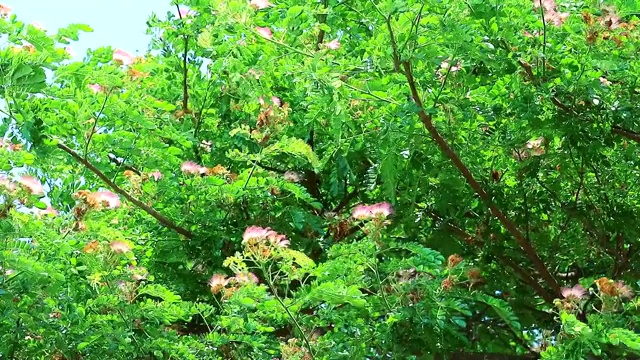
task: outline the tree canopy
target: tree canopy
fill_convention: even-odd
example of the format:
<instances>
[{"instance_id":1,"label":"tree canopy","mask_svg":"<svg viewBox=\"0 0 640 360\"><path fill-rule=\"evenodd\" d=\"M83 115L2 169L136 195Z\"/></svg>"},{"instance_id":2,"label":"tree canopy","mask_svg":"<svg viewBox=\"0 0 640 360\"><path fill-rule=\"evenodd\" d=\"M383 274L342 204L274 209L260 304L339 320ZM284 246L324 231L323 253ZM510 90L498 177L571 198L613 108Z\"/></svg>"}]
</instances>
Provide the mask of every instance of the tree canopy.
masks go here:
<instances>
[{"instance_id":1,"label":"tree canopy","mask_svg":"<svg viewBox=\"0 0 640 360\"><path fill-rule=\"evenodd\" d=\"M0 359L622 359L640 355L640 300L634 295L640 285L640 143L640 57L639 0L318 0L180 0L172 13L151 15L147 23L152 42L141 57L107 46L88 51L82 61L70 61L69 46L91 27L76 23L55 32L23 21L5 5L0 5L0 132Z\"/></svg>"}]
</instances>

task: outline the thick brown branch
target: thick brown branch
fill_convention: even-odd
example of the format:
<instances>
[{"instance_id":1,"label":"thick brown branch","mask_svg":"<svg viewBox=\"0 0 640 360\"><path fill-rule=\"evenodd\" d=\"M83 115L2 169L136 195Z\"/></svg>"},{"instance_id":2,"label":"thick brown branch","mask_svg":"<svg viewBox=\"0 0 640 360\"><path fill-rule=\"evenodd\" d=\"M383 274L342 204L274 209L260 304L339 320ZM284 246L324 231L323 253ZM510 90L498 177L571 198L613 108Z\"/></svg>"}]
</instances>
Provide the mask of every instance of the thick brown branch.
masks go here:
<instances>
[{"instance_id":1,"label":"thick brown branch","mask_svg":"<svg viewBox=\"0 0 640 360\"><path fill-rule=\"evenodd\" d=\"M126 198L129 201L156 219L164 226L190 239L194 238L194 234L188 230L179 226L169 219L141 201L135 198L109 179L108 177L92 164L70 148L63 144L59 143L57 147L64 151L73 157L73 158L95 174L99 178L107 184L112 190Z\"/></svg>"},{"instance_id":2,"label":"thick brown branch","mask_svg":"<svg viewBox=\"0 0 640 360\"><path fill-rule=\"evenodd\" d=\"M618 126L613 126L611 131L614 135L615 134L619 135L636 142L640 142L640 134L637 133L633 131L622 128Z\"/></svg>"},{"instance_id":3,"label":"thick brown branch","mask_svg":"<svg viewBox=\"0 0 640 360\"><path fill-rule=\"evenodd\" d=\"M456 168L463 176L467 182L481 199L488 207L492 213L515 239L518 244L539 273L542 278L552 289L555 294L560 294L560 287L556 280L551 274L542 260L533 247L525 238L522 233L515 225L498 207L493 201L489 195L474 177L455 152L441 135L433 123L431 116L425 112L412 72L410 62L403 62L404 73L407 79L411 92L413 100L420 109L418 113L421 121L442 152L451 160Z\"/></svg>"},{"instance_id":4,"label":"thick brown branch","mask_svg":"<svg viewBox=\"0 0 640 360\"><path fill-rule=\"evenodd\" d=\"M512 260L497 253L496 257L499 261L516 272L525 283L532 287L537 294L548 303L552 305L555 297L550 294L531 276L529 271L528 271ZM476 247L480 248L481 243L472 240L474 237L461 228L445 220L439 215L434 212L430 212L431 217L435 220L443 222L446 225L446 229L468 244L474 245Z\"/></svg>"}]
</instances>

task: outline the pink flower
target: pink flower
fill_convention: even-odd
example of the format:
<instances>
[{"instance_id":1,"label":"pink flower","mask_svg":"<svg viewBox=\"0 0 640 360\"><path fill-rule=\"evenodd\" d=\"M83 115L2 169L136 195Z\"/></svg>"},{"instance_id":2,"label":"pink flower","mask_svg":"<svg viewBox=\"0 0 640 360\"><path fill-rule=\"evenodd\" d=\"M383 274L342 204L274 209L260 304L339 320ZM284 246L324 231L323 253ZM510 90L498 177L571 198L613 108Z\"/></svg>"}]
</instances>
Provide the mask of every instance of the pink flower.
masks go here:
<instances>
[{"instance_id":1,"label":"pink flower","mask_svg":"<svg viewBox=\"0 0 640 360\"><path fill-rule=\"evenodd\" d=\"M371 217L371 214L369 206L365 205L358 205L353 209L352 213L352 217L356 219L361 220L366 219Z\"/></svg>"},{"instance_id":2,"label":"pink flower","mask_svg":"<svg viewBox=\"0 0 640 360\"><path fill-rule=\"evenodd\" d=\"M254 7L255 9L260 10L265 9L271 6L272 6L269 2L268 0L251 0L250 2L250 6Z\"/></svg>"},{"instance_id":3,"label":"pink flower","mask_svg":"<svg viewBox=\"0 0 640 360\"><path fill-rule=\"evenodd\" d=\"M327 48L332 50L336 50L340 48L341 46L339 40L335 39L323 45Z\"/></svg>"},{"instance_id":4,"label":"pink flower","mask_svg":"<svg viewBox=\"0 0 640 360\"><path fill-rule=\"evenodd\" d=\"M123 241L112 241L109 245L109 246L113 252L120 253L126 253L130 251L131 251L131 246L127 243Z\"/></svg>"},{"instance_id":5,"label":"pink flower","mask_svg":"<svg viewBox=\"0 0 640 360\"><path fill-rule=\"evenodd\" d=\"M289 246L290 242L291 241L287 240L285 235L277 234L277 233L273 231L268 235L268 239L271 244L277 247L285 248Z\"/></svg>"},{"instance_id":6,"label":"pink flower","mask_svg":"<svg viewBox=\"0 0 640 360\"><path fill-rule=\"evenodd\" d=\"M283 176L284 176L285 181L289 182L293 182L296 183L301 181L302 180L302 176L296 172L292 171L286 171Z\"/></svg>"},{"instance_id":7,"label":"pink flower","mask_svg":"<svg viewBox=\"0 0 640 360\"><path fill-rule=\"evenodd\" d=\"M256 284L260 281L259 280L256 275L250 272L243 272L236 274L235 279L236 282L240 284L245 284L252 283Z\"/></svg>"},{"instance_id":8,"label":"pink flower","mask_svg":"<svg viewBox=\"0 0 640 360\"><path fill-rule=\"evenodd\" d=\"M46 209L42 210L38 209L36 212L39 216L45 216L49 215L52 216L56 216L58 215L58 211L52 207L50 206L49 205Z\"/></svg>"},{"instance_id":9,"label":"pink flower","mask_svg":"<svg viewBox=\"0 0 640 360\"><path fill-rule=\"evenodd\" d=\"M363 220L375 218L385 218L393 214L393 210L391 206L388 202L382 202L371 205L360 205L356 206L352 212L352 217L359 220Z\"/></svg>"},{"instance_id":10,"label":"pink flower","mask_svg":"<svg viewBox=\"0 0 640 360\"><path fill-rule=\"evenodd\" d=\"M134 58L132 55L125 51L120 49L118 49L113 52L113 60L124 65L130 65L134 63Z\"/></svg>"},{"instance_id":11,"label":"pink flower","mask_svg":"<svg viewBox=\"0 0 640 360\"><path fill-rule=\"evenodd\" d=\"M3 175L0 175L0 186L4 187L5 188L10 192L14 192L16 190L16 186L15 183L10 180L10 179Z\"/></svg>"},{"instance_id":12,"label":"pink flower","mask_svg":"<svg viewBox=\"0 0 640 360\"><path fill-rule=\"evenodd\" d=\"M393 209L390 203L386 202L381 202L383 203L379 203L372 205L371 205L369 209L373 217L388 217L388 216L393 214Z\"/></svg>"},{"instance_id":13,"label":"pink flower","mask_svg":"<svg viewBox=\"0 0 640 360\"><path fill-rule=\"evenodd\" d=\"M555 0L533 0L533 4L535 9L540 8L541 5L545 10L550 11L555 10L556 6Z\"/></svg>"},{"instance_id":14,"label":"pink flower","mask_svg":"<svg viewBox=\"0 0 640 360\"><path fill-rule=\"evenodd\" d=\"M259 241L268 238L271 233L275 233L269 228L264 228L256 226L249 226L243 234L243 239L242 243L245 244L250 241L253 240Z\"/></svg>"},{"instance_id":15,"label":"pink flower","mask_svg":"<svg viewBox=\"0 0 640 360\"><path fill-rule=\"evenodd\" d=\"M630 299L634 297L634 292L632 288L627 285L625 285L623 281L620 281L616 283L618 290L618 292L620 297Z\"/></svg>"},{"instance_id":16,"label":"pink flower","mask_svg":"<svg viewBox=\"0 0 640 360\"><path fill-rule=\"evenodd\" d=\"M572 287L565 287L561 289L561 293L564 298L568 300L575 301L581 300L586 294L586 289L582 286L579 284Z\"/></svg>"},{"instance_id":17,"label":"pink flower","mask_svg":"<svg viewBox=\"0 0 640 360\"><path fill-rule=\"evenodd\" d=\"M227 277L224 275L218 274L214 274L209 281L208 284L210 286L212 293L216 294L217 293L227 285L228 281Z\"/></svg>"},{"instance_id":18,"label":"pink flower","mask_svg":"<svg viewBox=\"0 0 640 360\"><path fill-rule=\"evenodd\" d=\"M89 84L88 87L94 94L96 94L100 92L104 92L104 87L98 84Z\"/></svg>"},{"instance_id":19,"label":"pink flower","mask_svg":"<svg viewBox=\"0 0 640 360\"><path fill-rule=\"evenodd\" d=\"M269 40L273 38L273 35L271 30L267 27L256 27L256 32L257 30L258 34L264 38L269 39Z\"/></svg>"},{"instance_id":20,"label":"pink flower","mask_svg":"<svg viewBox=\"0 0 640 360\"><path fill-rule=\"evenodd\" d=\"M149 176L155 180L155 181L159 181L163 176L161 172L157 170L154 171L150 173L149 172Z\"/></svg>"},{"instance_id":21,"label":"pink flower","mask_svg":"<svg viewBox=\"0 0 640 360\"><path fill-rule=\"evenodd\" d=\"M76 55L75 51L73 51L73 49L71 47L67 46L66 48L65 46L65 51L68 55L72 57Z\"/></svg>"},{"instance_id":22,"label":"pink flower","mask_svg":"<svg viewBox=\"0 0 640 360\"><path fill-rule=\"evenodd\" d=\"M39 180L33 177L29 176L22 176L18 181L19 183L28 189L31 194L36 195L43 195L44 193L43 187Z\"/></svg>"},{"instance_id":23,"label":"pink flower","mask_svg":"<svg viewBox=\"0 0 640 360\"><path fill-rule=\"evenodd\" d=\"M207 170L207 168L199 165L196 163L192 161L185 161L181 166L181 171L186 174L197 175L206 174Z\"/></svg>"},{"instance_id":24,"label":"pink flower","mask_svg":"<svg viewBox=\"0 0 640 360\"><path fill-rule=\"evenodd\" d=\"M184 18L189 17L195 15L195 11L185 7L180 7L178 10L178 15L180 18Z\"/></svg>"},{"instance_id":25,"label":"pink flower","mask_svg":"<svg viewBox=\"0 0 640 360\"><path fill-rule=\"evenodd\" d=\"M121 203L119 196L110 191L100 191L96 192L92 195L94 200L100 204L104 206L106 203L106 207L110 209L115 209L119 207Z\"/></svg>"},{"instance_id":26,"label":"pink flower","mask_svg":"<svg viewBox=\"0 0 640 360\"><path fill-rule=\"evenodd\" d=\"M281 99L275 96L272 96L271 98L271 102L272 104L277 106L281 106ZM266 103L263 96L258 97L258 101L261 105L265 105Z\"/></svg>"},{"instance_id":27,"label":"pink flower","mask_svg":"<svg viewBox=\"0 0 640 360\"><path fill-rule=\"evenodd\" d=\"M11 12L12 8L9 7L5 5L1 4L0 5L0 17L9 16Z\"/></svg>"},{"instance_id":28,"label":"pink flower","mask_svg":"<svg viewBox=\"0 0 640 360\"><path fill-rule=\"evenodd\" d=\"M606 86L610 86L612 84L611 81L610 81L605 77L603 76L599 78L601 85Z\"/></svg>"},{"instance_id":29,"label":"pink flower","mask_svg":"<svg viewBox=\"0 0 640 360\"><path fill-rule=\"evenodd\" d=\"M557 5L554 0L533 0L534 9L538 9L542 7L544 13L544 17L546 21L555 26L560 27L568 17L571 14L567 13L562 13L557 11Z\"/></svg>"}]
</instances>

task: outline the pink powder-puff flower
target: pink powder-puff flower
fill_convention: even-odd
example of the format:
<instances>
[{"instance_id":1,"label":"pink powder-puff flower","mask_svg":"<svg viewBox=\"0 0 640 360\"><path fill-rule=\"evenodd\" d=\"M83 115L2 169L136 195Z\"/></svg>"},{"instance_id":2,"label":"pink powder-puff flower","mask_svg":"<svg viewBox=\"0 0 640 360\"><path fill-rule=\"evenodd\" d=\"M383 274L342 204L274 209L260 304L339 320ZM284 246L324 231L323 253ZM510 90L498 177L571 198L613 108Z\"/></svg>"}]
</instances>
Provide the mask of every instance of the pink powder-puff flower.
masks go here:
<instances>
[{"instance_id":1,"label":"pink powder-puff flower","mask_svg":"<svg viewBox=\"0 0 640 360\"><path fill-rule=\"evenodd\" d=\"M50 206L49 205L46 209L42 210L38 209L35 213L39 216L56 216L58 215L58 211L52 207Z\"/></svg>"},{"instance_id":2,"label":"pink powder-puff flower","mask_svg":"<svg viewBox=\"0 0 640 360\"><path fill-rule=\"evenodd\" d=\"M123 65L130 65L134 63L134 58L132 55L125 51L120 49L118 49L113 52L113 60Z\"/></svg>"},{"instance_id":3,"label":"pink powder-puff flower","mask_svg":"<svg viewBox=\"0 0 640 360\"><path fill-rule=\"evenodd\" d=\"M245 244L253 240L258 241L264 240L270 236L274 232L269 228L264 228L256 226L249 226L243 234L243 239L242 243Z\"/></svg>"},{"instance_id":4,"label":"pink powder-puff flower","mask_svg":"<svg viewBox=\"0 0 640 360\"><path fill-rule=\"evenodd\" d=\"M100 191L93 193L92 198L97 202L103 206L105 206L110 209L115 209L121 206L121 201L118 195L108 190L103 190L105 191Z\"/></svg>"},{"instance_id":5,"label":"pink powder-puff flower","mask_svg":"<svg viewBox=\"0 0 640 360\"><path fill-rule=\"evenodd\" d=\"M370 207L366 205L358 205L353 209L352 213L352 217L356 219L361 220L367 219L371 217L371 214Z\"/></svg>"},{"instance_id":6,"label":"pink powder-puff flower","mask_svg":"<svg viewBox=\"0 0 640 360\"><path fill-rule=\"evenodd\" d=\"M586 294L586 289L582 286L578 284L572 287L564 287L561 289L561 293L564 298L568 300L577 301L583 299Z\"/></svg>"},{"instance_id":7,"label":"pink powder-puff flower","mask_svg":"<svg viewBox=\"0 0 640 360\"><path fill-rule=\"evenodd\" d=\"M256 32L261 36L264 38L269 40L273 38L273 35L271 30L267 27L256 27Z\"/></svg>"},{"instance_id":8,"label":"pink powder-puff flower","mask_svg":"<svg viewBox=\"0 0 640 360\"><path fill-rule=\"evenodd\" d=\"M186 174L195 175L201 175L206 174L208 169L205 167L201 166L196 163L192 161L185 161L181 166L181 171Z\"/></svg>"},{"instance_id":9,"label":"pink powder-puff flower","mask_svg":"<svg viewBox=\"0 0 640 360\"><path fill-rule=\"evenodd\" d=\"M218 274L214 274L210 279L208 283L210 287L213 294L215 294L219 292L227 285L228 281L227 277L224 275Z\"/></svg>"},{"instance_id":10,"label":"pink powder-puff flower","mask_svg":"<svg viewBox=\"0 0 640 360\"><path fill-rule=\"evenodd\" d=\"M620 281L616 283L618 290L618 292L620 297L630 299L634 297L634 292L632 288L627 285L625 285L623 281Z\"/></svg>"},{"instance_id":11,"label":"pink powder-puff flower","mask_svg":"<svg viewBox=\"0 0 640 360\"><path fill-rule=\"evenodd\" d=\"M131 251L131 247L127 242L121 241L112 241L109 245L110 248L113 252L118 253L126 253L130 251Z\"/></svg>"},{"instance_id":12,"label":"pink powder-puff flower","mask_svg":"<svg viewBox=\"0 0 640 360\"><path fill-rule=\"evenodd\" d=\"M163 175L160 171L156 170L154 171L149 173L149 177L153 178L155 181L159 181L163 176Z\"/></svg>"},{"instance_id":13,"label":"pink powder-puff flower","mask_svg":"<svg viewBox=\"0 0 640 360\"><path fill-rule=\"evenodd\" d=\"M87 87L95 94L99 93L100 92L104 92L105 90L105 89L102 85L96 84L89 84Z\"/></svg>"},{"instance_id":14,"label":"pink powder-puff flower","mask_svg":"<svg viewBox=\"0 0 640 360\"><path fill-rule=\"evenodd\" d=\"M371 205L370 204L369 211L370 211L372 216L375 217L383 217L385 218L393 214L393 209L390 203L386 202L383 202Z\"/></svg>"},{"instance_id":15,"label":"pink powder-puff flower","mask_svg":"<svg viewBox=\"0 0 640 360\"><path fill-rule=\"evenodd\" d=\"M352 218L359 220L365 220L375 218L385 218L393 214L393 210L391 206L388 202L382 202L371 205L360 205L356 206L352 212Z\"/></svg>"},{"instance_id":16,"label":"pink powder-puff flower","mask_svg":"<svg viewBox=\"0 0 640 360\"><path fill-rule=\"evenodd\" d=\"M3 17L8 16L11 14L12 8L9 7L3 4L0 4L0 17Z\"/></svg>"},{"instance_id":17,"label":"pink powder-puff flower","mask_svg":"<svg viewBox=\"0 0 640 360\"><path fill-rule=\"evenodd\" d=\"M178 10L178 16L181 18L191 17L195 15L195 11L185 7L180 7Z\"/></svg>"},{"instance_id":18,"label":"pink powder-puff flower","mask_svg":"<svg viewBox=\"0 0 640 360\"><path fill-rule=\"evenodd\" d=\"M267 0L251 0L249 4L250 4L250 6L258 10L262 10L272 6L270 2Z\"/></svg>"},{"instance_id":19,"label":"pink powder-puff flower","mask_svg":"<svg viewBox=\"0 0 640 360\"><path fill-rule=\"evenodd\" d=\"M42 185L39 180L33 177L29 176L23 176L18 180L18 184L19 183L29 190L30 193L34 195L42 195L44 194L44 190Z\"/></svg>"},{"instance_id":20,"label":"pink powder-puff flower","mask_svg":"<svg viewBox=\"0 0 640 360\"><path fill-rule=\"evenodd\" d=\"M269 235L268 238L269 242L276 247L285 248L289 246L290 242L286 237L285 235L277 234L278 233L272 231Z\"/></svg>"},{"instance_id":21,"label":"pink powder-puff flower","mask_svg":"<svg viewBox=\"0 0 640 360\"><path fill-rule=\"evenodd\" d=\"M323 45L327 48L331 50L336 50L340 48L341 46L339 40L335 39Z\"/></svg>"}]
</instances>

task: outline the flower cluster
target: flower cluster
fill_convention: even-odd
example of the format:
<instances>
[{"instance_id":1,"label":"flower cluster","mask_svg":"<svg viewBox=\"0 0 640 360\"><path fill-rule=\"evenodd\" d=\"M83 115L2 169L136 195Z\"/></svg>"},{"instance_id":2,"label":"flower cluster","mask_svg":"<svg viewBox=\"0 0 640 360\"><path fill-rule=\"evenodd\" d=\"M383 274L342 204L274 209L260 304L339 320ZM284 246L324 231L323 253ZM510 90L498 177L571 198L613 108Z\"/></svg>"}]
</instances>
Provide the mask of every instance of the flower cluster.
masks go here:
<instances>
[{"instance_id":1,"label":"flower cluster","mask_svg":"<svg viewBox=\"0 0 640 360\"><path fill-rule=\"evenodd\" d=\"M10 15L12 8L9 7L3 4L0 4L0 17L7 17Z\"/></svg>"},{"instance_id":2,"label":"flower cluster","mask_svg":"<svg viewBox=\"0 0 640 360\"><path fill-rule=\"evenodd\" d=\"M121 206L121 202L119 196L110 191L104 190L102 191L92 192L85 190L81 190L72 195L73 198L87 205L91 209L95 209L97 210L105 208L110 209L115 209Z\"/></svg>"},{"instance_id":3,"label":"flower cluster","mask_svg":"<svg viewBox=\"0 0 640 360\"><path fill-rule=\"evenodd\" d=\"M267 227L268 228L264 228L256 226L249 226L245 231L243 235L243 239L242 244L246 246L250 246L262 243L267 243L272 245L276 247L285 248L289 246L290 242L287 240L285 235L281 235Z\"/></svg>"},{"instance_id":4,"label":"flower cluster","mask_svg":"<svg viewBox=\"0 0 640 360\"><path fill-rule=\"evenodd\" d=\"M72 198L76 199L78 202L71 211L76 220L73 228L78 231L82 231L86 229L86 224L82 221L85 215L91 210L114 209L120 207L121 203L120 198L115 194L109 191L104 191L92 192L85 190L80 190L72 195Z\"/></svg>"},{"instance_id":5,"label":"flower cluster","mask_svg":"<svg viewBox=\"0 0 640 360\"><path fill-rule=\"evenodd\" d=\"M220 164L210 168L205 167L198 164L192 161L187 161L182 163L181 167L181 171L185 174L192 175L209 176L211 175L224 177L230 180L235 180L237 176L229 171L229 170Z\"/></svg>"},{"instance_id":6,"label":"flower cluster","mask_svg":"<svg viewBox=\"0 0 640 360\"><path fill-rule=\"evenodd\" d=\"M135 59L132 55L125 51L120 49L118 49L113 52L113 60L117 63L124 65L130 65L134 63Z\"/></svg>"},{"instance_id":7,"label":"flower cluster","mask_svg":"<svg viewBox=\"0 0 640 360\"><path fill-rule=\"evenodd\" d=\"M210 279L208 283L213 295L223 292L223 298L228 298L241 286L249 284L259 284L259 279L254 273L244 271L246 272L240 272L233 277L229 278L225 275L219 274L214 274Z\"/></svg>"},{"instance_id":8,"label":"flower cluster","mask_svg":"<svg viewBox=\"0 0 640 360\"><path fill-rule=\"evenodd\" d=\"M585 288L579 284L576 285L572 287L565 287L561 289L561 293L562 295L566 300L575 302L579 301L583 299L587 292Z\"/></svg>"},{"instance_id":9,"label":"flower cluster","mask_svg":"<svg viewBox=\"0 0 640 360\"><path fill-rule=\"evenodd\" d=\"M352 214L352 218L359 220L364 220L386 218L394 213L392 206L387 202L376 203L378 204L368 205L359 205L354 208Z\"/></svg>"},{"instance_id":10,"label":"flower cluster","mask_svg":"<svg viewBox=\"0 0 640 360\"><path fill-rule=\"evenodd\" d=\"M0 149L6 149L9 151L18 151L22 150L23 146L22 144L15 144L9 141L6 141L2 139L0 139Z\"/></svg>"},{"instance_id":11,"label":"flower cluster","mask_svg":"<svg viewBox=\"0 0 640 360\"><path fill-rule=\"evenodd\" d=\"M533 0L534 10L537 11L542 7L543 12L545 20L555 26L560 27L568 17L570 14L557 11L557 5L554 0Z\"/></svg>"},{"instance_id":12,"label":"flower cluster","mask_svg":"<svg viewBox=\"0 0 640 360\"><path fill-rule=\"evenodd\" d=\"M600 293L607 296L612 297L617 297L630 299L634 297L634 291L627 285L625 285L623 281L614 281L605 277L603 277L596 280L595 281L596 284Z\"/></svg>"},{"instance_id":13,"label":"flower cluster","mask_svg":"<svg viewBox=\"0 0 640 360\"><path fill-rule=\"evenodd\" d=\"M105 92L105 88L101 85L97 84L88 84L87 87L95 94L102 92Z\"/></svg>"},{"instance_id":14,"label":"flower cluster","mask_svg":"<svg viewBox=\"0 0 640 360\"><path fill-rule=\"evenodd\" d=\"M447 264L448 269L452 269L456 267L457 265L463 261L463 259L460 255L456 254L453 254L448 257Z\"/></svg>"}]
</instances>

